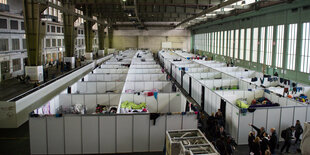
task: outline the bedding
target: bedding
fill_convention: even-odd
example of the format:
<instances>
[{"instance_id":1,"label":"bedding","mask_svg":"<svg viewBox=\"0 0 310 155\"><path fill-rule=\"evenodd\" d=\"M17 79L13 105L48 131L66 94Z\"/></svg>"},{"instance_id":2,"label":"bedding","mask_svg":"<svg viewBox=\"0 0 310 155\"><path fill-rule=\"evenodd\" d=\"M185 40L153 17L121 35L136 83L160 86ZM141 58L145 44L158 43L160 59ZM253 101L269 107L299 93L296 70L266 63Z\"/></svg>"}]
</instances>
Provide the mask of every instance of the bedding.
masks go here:
<instances>
[{"instance_id":1,"label":"bedding","mask_svg":"<svg viewBox=\"0 0 310 155\"><path fill-rule=\"evenodd\" d=\"M246 99L244 98L240 98L236 100L236 105L240 108L246 109L249 108L250 105L248 104Z\"/></svg>"},{"instance_id":2,"label":"bedding","mask_svg":"<svg viewBox=\"0 0 310 155\"><path fill-rule=\"evenodd\" d=\"M260 97L260 98L253 99L251 104L250 107L250 108L255 107L266 107L279 106L279 104L277 103L272 103L271 101L264 97Z\"/></svg>"}]
</instances>

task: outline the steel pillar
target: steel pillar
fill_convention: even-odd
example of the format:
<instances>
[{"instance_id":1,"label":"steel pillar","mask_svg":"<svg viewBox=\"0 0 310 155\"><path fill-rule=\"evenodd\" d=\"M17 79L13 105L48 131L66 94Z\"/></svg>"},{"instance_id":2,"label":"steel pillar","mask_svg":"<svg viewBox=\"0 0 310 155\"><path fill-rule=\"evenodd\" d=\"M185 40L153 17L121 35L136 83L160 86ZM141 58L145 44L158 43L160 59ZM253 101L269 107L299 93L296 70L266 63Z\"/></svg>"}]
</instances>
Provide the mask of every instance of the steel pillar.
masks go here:
<instances>
[{"instance_id":1,"label":"steel pillar","mask_svg":"<svg viewBox=\"0 0 310 155\"><path fill-rule=\"evenodd\" d=\"M77 17L72 15L73 14L66 13L68 12L63 12L64 31L64 35L65 53L65 57L74 57L74 53L75 45L74 43L75 39L77 36L76 31L75 33L74 22L76 21ZM62 4L64 8L71 11L75 11L75 6L67 0L62 0Z\"/></svg>"},{"instance_id":2,"label":"steel pillar","mask_svg":"<svg viewBox=\"0 0 310 155\"><path fill-rule=\"evenodd\" d=\"M106 26L101 24L99 24L98 27L98 40L99 50L104 50L104 41L105 35L104 30Z\"/></svg>"},{"instance_id":3,"label":"steel pillar","mask_svg":"<svg viewBox=\"0 0 310 155\"><path fill-rule=\"evenodd\" d=\"M40 15L42 11L47 6L43 6L33 0L23 0L24 21L25 23L26 43L27 45L28 63L29 66L38 66L42 65L42 61L41 57L42 53L42 44L43 46L42 39L45 34L45 29L46 23L42 22L41 24L40 19Z\"/></svg>"},{"instance_id":4,"label":"steel pillar","mask_svg":"<svg viewBox=\"0 0 310 155\"><path fill-rule=\"evenodd\" d=\"M95 23L91 21L88 21L88 20L84 22L85 38L86 51L84 52L89 53L91 53L93 49L92 50L93 46L94 32L92 29L92 28ZM84 10L84 15L89 16L87 17L92 17L92 13L90 8L88 7L87 6Z\"/></svg>"},{"instance_id":5,"label":"steel pillar","mask_svg":"<svg viewBox=\"0 0 310 155\"><path fill-rule=\"evenodd\" d=\"M109 26L108 29L108 48L113 48L113 30L112 26Z\"/></svg>"}]
</instances>

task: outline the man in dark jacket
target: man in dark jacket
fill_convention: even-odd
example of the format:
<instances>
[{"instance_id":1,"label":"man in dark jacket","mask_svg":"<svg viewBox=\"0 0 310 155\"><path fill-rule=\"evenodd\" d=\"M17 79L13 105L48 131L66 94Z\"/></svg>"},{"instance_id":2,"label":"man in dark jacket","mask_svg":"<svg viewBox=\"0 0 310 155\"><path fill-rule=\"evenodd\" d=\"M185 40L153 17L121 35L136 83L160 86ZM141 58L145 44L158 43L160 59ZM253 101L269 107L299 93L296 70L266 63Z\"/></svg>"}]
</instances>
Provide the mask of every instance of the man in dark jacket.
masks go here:
<instances>
[{"instance_id":1,"label":"man in dark jacket","mask_svg":"<svg viewBox=\"0 0 310 155\"><path fill-rule=\"evenodd\" d=\"M296 139L295 144L298 144L296 143L300 140L300 136L303 132L303 129L301 125L299 120L296 121L295 130L295 137Z\"/></svg>"},{"instance_id":2,"label":"man in dark jacket","mask_svg":"<svg viewBox=\"0 0 310 155\"><path fill-rule=\"evenodd\" d=\"M249 126L250 126L254 129L256 130L257 134L257 136L261 139L263 139L265 137L263 136L265 132L265 128L263 127L259 128L252 124L249 124Z\"/></svg>"},{"instance_id":3,"label":"man in dark jacket","mask_svg":"<svg viewBox=\"0 0 310 155\"><path fill-rule=\"evenodd\" d=\"M286 147L286 153L288 153L290 148L292 138L293 139L294 139L293 136L293 132L295 128L296 127L292 126L288 128L287 127L284 139L285 140L284 144L281 149L281 154Z\"/></svg>"},{"instance_id":4,"label":"man in dark jacket","mask_svg":"<svg viewBox=\"0 0 310 155\"><path fill-rule=\"evenodd\" d=\"M270 150L273 155L275 152L276 147L278 143L278 136L277 136L275 128L271 128L270 131L271 134L269 142L270 146Z\"/></svg>"}]
</instances>

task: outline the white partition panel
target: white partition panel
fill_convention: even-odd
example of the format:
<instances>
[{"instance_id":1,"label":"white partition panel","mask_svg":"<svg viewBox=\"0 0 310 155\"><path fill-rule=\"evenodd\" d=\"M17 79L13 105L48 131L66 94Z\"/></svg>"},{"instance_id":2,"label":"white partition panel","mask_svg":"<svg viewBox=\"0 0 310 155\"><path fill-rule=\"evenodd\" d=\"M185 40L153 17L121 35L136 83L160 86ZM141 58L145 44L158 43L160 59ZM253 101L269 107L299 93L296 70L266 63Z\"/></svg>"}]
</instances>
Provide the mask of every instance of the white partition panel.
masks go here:
<instances>
[{"instance_id":1,"label":"white partition panel","mask_svg":"<svg viewBox=\"0 0 310 155\"><path fill-rule=\"evenodd\" d=\"M87 82L87 86L86 84L87 88L87 93L96 93L97 89L96 83L97 84L96 82Z\"/></svg>"},{"instance_id":2,"label":"white partition panel","mask_svg":"<svg viewBox=\"0 0 310 155\"><path fill-rule=\"evenodd\" d=\"M46 119L44 118L39 117L35 118L33 117L29 119L29 124L30 134L29 132L30 138L30 149L32 154L47 154L47 140Z\"/></svg>"},{"instance_id":3,"label":"white partition panel","mask_svg":"<svg viewBox=\"0 0 310 155\"><path fill-rule=\"evenodd\" d=\"M278 129L280 129L280 123L281 109L277 109L279 108L275 109L268 109L267 126L266 131L270 131L271 128L275 128L280 135L281 133L279 132L282 132Z\"/></svg>"},{"instance_id":4,"label":"white partition panel","mask_svg":"<svg viewBox=\"0 0 310 155\"><path fill-rule=\"evenodd\" d=\"M117 153L121 153L132 152L133 140L133 116L131 115L119 115L115 118L117 118Z\"/></svg>"},{"instance_id":5,"label":"white partition panel","mask_svg":"<svg viewBox=\"0 0 310 155\"><path fill-rule=\"evenodd\" d=\"M158 112L158 100L155 99L154 96L148 96L150 97L145 97L147 106L149 112L152 113Z\"/></svg>"},{"instance_id":6,"label":"white partition panel","mask_svg":"<svg viewBox=\"0 0 310 155\"><path fill-rule=\"evenodd\" d=\"M197 115L183 115L182 122L182 129L197 129L198 125Z\"/></svg>"},{"instance_id":7,"label":"white partition panel","mask_svg":"<svg viewBox=\"0 0 310 155\"><path fill-rule=\"evenodd\" d=\"M150 120L150 151L162 151L164 146L165 137L166 125L166 115L165 115L158 117L155 122L155 126L153 120Z\"/></svg>"},{"instance_id":8,"label":"white partition panel","mask_svg":"<svg viewBox=\"0 0 310 155\"><path fill-rule=\"evenodd\" d=\"M83 154L95 154L99 153L99 131L98 116L83 116L82 119L82 145ZM102 134L104 134L103 132Z\"/></svg>"},{"instance_id":9,"label":"white partition panel","mask_svg":"<svg viewBox=\"0 0 310 155\"><path fill-rule=\"evenodd\" d=\"M47 138L48 150L48 154L64 154L64 117L47 117Z\"/></svg>"},{"instance_id":10,"label":"white partition panel","mask_svg":"<svg viewBox=\"0 0 310 155\"><path fill-rule=\"evenodd\" d=\"M254 113L253 122L254 125L258 127L258 128L263 127L266 129L267 125L267 109L256 109Z\"/></svg>"},{"instance_id":11,"label":"white partition panel","mask_svg":"<svg viewBox=\"0 0 310 155\"><path fill-rule=\"evenodd\" d=\"M72 94L72 105L74 105L79 104L84 105L84 95L76 94ZM71 96L71 94L68 94L68 96Z\"/></svg>"},{"instance_id":12,"label":"white partition panel","mask_svg":"<svg viewBox=\"0 0 310 155\"><path fill-rule=\"evenodd\" d=\"M82 139L81 134L82 136L81 125L81 117L72 116L66 116L65 118L64 116L65 126L65 150L66 154L82 154Z\"/></svg>"},{"instance_id":13,"label":"white partition panel","mask_svg":"<svg viewBox=\"0 0 310 155\"><path fill-rule=\"evenodd\" d=\"M181 99L180 93L170 93L170 105L169 103L170 109L169 107L171 113L172 112L179 112L186 111L180 108L182 107L181 104L182 104Z\"/></svg>"},{"instance_id":14,"label":"white partition panel","mask_svg":"<svg viewBox=\"0 0 310 155\"><path fill-rule=\"evenodd\" d=\"M87 113L91 113L95 111L96 110L97 96L95 95L86 94L84 98L85 98L85 105L87 109Z\"/></svg>"},{"instance_id":15,"label":"white partition panel","mask_svg":"<svg viewBox=\"0 0 310 155\"><path fill-rule=\"evenodd\" d=\"M134 94L134 96L133 94L134 98L133 102L137 104L139 104L143 102L147 103L146 102L146 99L144 95L140 95Z\"/></svg>"},{"instance_id":16,"label":"white partition panel","mask_svg":"<svg viewBox=\"0 0 310 155\"><path fill-rule=\"evenodd\" d=\"M181 115L167 115L166 128L166 130L178 130L182 128L182 119Z\"/></svg>"},{"instance_id":17,"label":"white partition panel","mask_svg":"<svg viewBox=\"0 0 310 155\"><path fill-rule=\"evenodd\" d=\"M133 152L148 152L149 150L149 126L150 120L149 115L134 115L133 124Z\"/></svg>"},{"instance_id":18,"label":"white partition panel","mask_svg":"<svg viewBox=\"0 0 310 155\"><path fill-rule=\"evenodd\" d=\"M116 106L119 104L120 100L121 94L109 94L110 100L110 106L113 106L111 105Z\"/></svg>"},{"instance_id":19,"label":"white partition panel","mask_svg":"<svg viewBox=\"0 0 310 155\"><path fill-rule=\"evenodd\" d=\"M237 139L238 134L238 130L239 124L238 125L239 121L239 109L235 107L232 107L232 130L231 134L233 138ZM243 133L246 134L248 133ZM239 144L239 141L238 142Z\"/></svg>"},{"instance_id":20,"label":"white partition panel","mask_svg":"<svg viewBox=\"0 0 310 155\"><path fill-rule=\"evenodd\" d=\"M305 107L295 107L294 112L294 119L293 121L295 124L296 120L300 120L300 121L302 125L302 127L304 123L302 123L306 121L307 108Z\"/></svg>"},{"instance_id":21,"label":"white partition panel","mask_svg":"<svg viewBox=\"0 0 310 155\"><path fill-rule=\"evenodd\" d=\"M71 101L71 95L64 94L60 94L59 97L59 104L65 106L70 106L72 102Z\"/></svg>"},{"instance_id":22,"label":"white partition panel","mask_svg":"<svg viewBox=\"0 0 310 155\"><path fill-rule=\"evenodd\" d=\"M294 108L292 107L288 107L290 108L282 108L281 114L281 118L280 129L279 131L281 131L293 125L293 117L292 117L294 112ZM281 138L280 138L281 140L283 139Z\"/></svg>"},{"instance_id":23,"label":"white partition panel","mask_svg":"<svg viewBox=\"0 0 310 155\"><path fill-rule=\"evenodd\" d=\"M158 93L158 112L164 113L165 112L169 112L169 104L170 94L168 93Z\"/></svg>"},{"instance_id":24,"label":"white partition panel","mask_svg":"<svg viewBox=\"0 0 310 155\"><path fill-rule=\"evenodd\" d=\"M97 102L95 103L102 105L110 105L110 100L109 95L111 94L98 94L96 95L97 97Z\"/></svg>"},{"instance_id":25,"label":"white partition panel","mask_svg":"<svg viewBox=\"0 0 310 155\"><path fill-rule=\"evenodd\" d=\"M226 130L230 133L232 133L232 105L228 103L226 103L225 114L226 114L225 116Z\"/></svg>"},{"instance_id":26,"label":"white partition panel","mask_svg":"<svg viewBox=\"0 0 310 155\"><path fill-rule=\"evenodd\" d=\"M104 117L99 117L99 123L100 141L100 153L116 153L116 116L106 116Z\"/></svg>"},{"instance_id":27,"label":"white partition panel","mask_svg":"<svg viewBox=\"0 0 310 155\"><path fill-rule=\"evenodd\" d=\"M253 128L248 125L248 124L252 124L253 113L248 113L244 116L242 115L239 116L239 129L238 138L238 142L239 146L241 144L248 144L248 134L252 129Z\"/></svg>"}]
</instances>

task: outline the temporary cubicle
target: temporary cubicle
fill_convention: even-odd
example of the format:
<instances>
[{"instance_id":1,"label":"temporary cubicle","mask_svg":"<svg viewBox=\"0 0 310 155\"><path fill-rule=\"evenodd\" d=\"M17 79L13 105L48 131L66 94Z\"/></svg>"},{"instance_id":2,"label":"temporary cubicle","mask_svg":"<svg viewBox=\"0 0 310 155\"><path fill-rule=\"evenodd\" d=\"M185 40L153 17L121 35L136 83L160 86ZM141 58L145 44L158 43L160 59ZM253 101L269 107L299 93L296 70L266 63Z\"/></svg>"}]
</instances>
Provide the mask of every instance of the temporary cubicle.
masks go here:
<instances>
[{"instance_id":1,"label":"temporary cubicle","mask_svg":"<svg viewBox=\"0 0 310 155\"><path fill-rule=\"evenodd\" d=\"M160 73L154 73L152 74L128 74L127 77L126 81L133 81L131 82L138 81L165 81L167 76L166 74Z\"/></svg>"},{"instance_id":2,"label":"temporary cubicle","mask_svg":"<svg viewBox=\"0 0 310 155\"><path fill-rule=\"evenodd\" d=\"M95 73L115 73L113 74L118 73L127 73L128 72L128 68L126 69L120 69L112 68L114 69L110 68L105 69L97 68L92 72Z\"/></svg>"},{"instance_id":3,"label":"temporary cubicle","mask_svg":"<svg viewBox=\"0 0 310 155\"><path fill-rule=\"evenodd\" d=\"M84 78L84 81L125 81L127 76L127 74L125 73L98 73L94 74L90 73L91 74L87 74Z\"/></svg>"}]
</instances>

